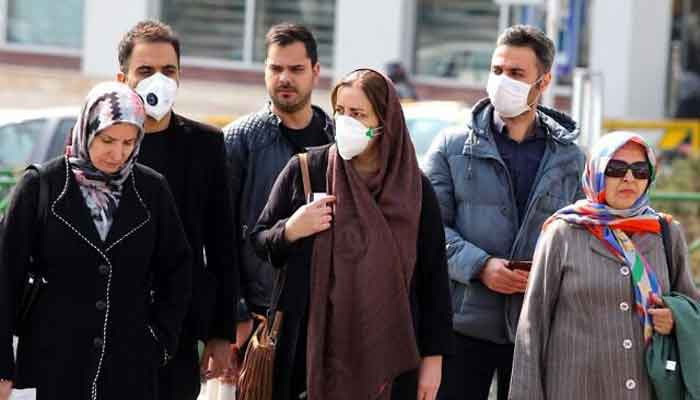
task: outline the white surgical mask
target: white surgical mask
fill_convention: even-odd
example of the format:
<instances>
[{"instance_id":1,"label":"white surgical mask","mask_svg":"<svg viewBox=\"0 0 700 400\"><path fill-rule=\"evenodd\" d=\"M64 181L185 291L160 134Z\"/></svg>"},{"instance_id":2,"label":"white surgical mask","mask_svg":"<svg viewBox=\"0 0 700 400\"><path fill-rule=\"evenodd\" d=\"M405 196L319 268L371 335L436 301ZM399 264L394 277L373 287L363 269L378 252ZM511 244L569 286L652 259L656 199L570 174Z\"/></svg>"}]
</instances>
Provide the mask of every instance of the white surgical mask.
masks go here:
<instances>
[{"instance_id":1,"label":"white surgical mask","mask_svg":"<svg viewBox=\"0 0 700 400\"><path fill-rule=\"evenodd\" d=\"M367 127L359 121L351 117L339 115L335 119L335 132L336 146L341 157L346 160L350 160L354 157L362 153L368 146L372 138L377 135L375 129Z\"/></svg>"},{"instance_id":2,"label":"white surgical mask","mask_svg":"<svg viewBox=\"0 0 700 400\"><path fill-rule=\"evenodd\" d=\"M145 104L145 110L147 115L159 121L172 109L177 91L177 82L159 72L158 72L139 82L134 90L142 97Z\"/></svg>"},{"instance_id":3,"label":"white surgical mask","mask_svg":"<svg viewBox=\"0 0 700 400\"><path fill-rule=\"evenodd\" d=\"M501 117L512 118L522 114L532 108L527 102L532 85L511 78L502 73L498 75L492 72L489 76L487 87L488 96L495 109ZM541 76L535 83L535 84L541 80Z\"/></svg>"}]
</instances>

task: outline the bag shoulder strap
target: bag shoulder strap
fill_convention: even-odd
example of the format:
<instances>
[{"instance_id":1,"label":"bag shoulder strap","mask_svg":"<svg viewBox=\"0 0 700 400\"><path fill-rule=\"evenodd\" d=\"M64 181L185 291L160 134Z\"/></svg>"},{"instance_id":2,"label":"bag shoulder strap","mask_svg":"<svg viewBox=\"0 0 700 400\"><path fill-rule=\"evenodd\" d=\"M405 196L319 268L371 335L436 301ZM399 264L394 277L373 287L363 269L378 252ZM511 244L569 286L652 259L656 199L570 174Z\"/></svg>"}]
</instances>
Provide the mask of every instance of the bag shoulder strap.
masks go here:
<instances>
[{"instance_id":1,"label":"bag shoulder strap","mask_svg":"<svg viewBox=\"0 0 700 400\"><path fill-rule=\"evenodd\" d=\"M662 214L660 213L658 218L661 227L661 231L660 231L662 239L668 268L669 268L669 277L671 274L673 264L672 247L672 242L669 221L666 214Z\"/></svg>"},{"instance_id":2,"label":"bag shoulder strap","mask_svg":"<svg viewBox=\"0 0 700 400\"><path fill-rule=\"evenodd\" d=\"M37 204L35 225L38 239L39 237L40 240L42 229L47 223L49 202L49 182L43 167L39 164L31 164L25 170L32 170L36 171L39 177L39 191ZM32 257L33 272L38 273L38 266L36 254L38 254L38 247L42 241L37 239L35 242L34 254Z\"/></svg>"},{"instance_id":3,"label":"bag shoulder strap","mask_svg":"<svg viewBox=\"0 0 700 400\"><path fill-rule=\"evenodd\" d=\"M37 227L41 227L44 226L47 220L48 211L49 195L48 180L42 166L39 164L31 164L25 170L35 170L39 177L39 192L36 217Z\"/></svg>"},{"instance_id":4,"label":"bag shoulder strap","mask_svg":"<svg viewBox=\"0 0 700 400\"><path fill-rule=\"evenodd\" d=\"M286 280L286 266L278 270L272 293L267 317L269 322L270 321L278 320L276 312ZM296 155L299 159L302 176L302 180L304 189L305 199L307 203L311 196L311 191L310 176L308 164L308 157L306 153L300 153ZM274 325L274 322L270 322L267 329L272 329Z\"/></svg>"},{"instance_id":5,"label":"bag shoulder strap","mask_svg":"<svg viewBox=\"0 0 700 400\"><path fill-rule=\"evenodd\" d=\"M308 160L308 153L298 153L297 156L299 160L302 177L305 199L307 203L311 197L311 185L309 169Z\"/></svg>"}]
</instances>

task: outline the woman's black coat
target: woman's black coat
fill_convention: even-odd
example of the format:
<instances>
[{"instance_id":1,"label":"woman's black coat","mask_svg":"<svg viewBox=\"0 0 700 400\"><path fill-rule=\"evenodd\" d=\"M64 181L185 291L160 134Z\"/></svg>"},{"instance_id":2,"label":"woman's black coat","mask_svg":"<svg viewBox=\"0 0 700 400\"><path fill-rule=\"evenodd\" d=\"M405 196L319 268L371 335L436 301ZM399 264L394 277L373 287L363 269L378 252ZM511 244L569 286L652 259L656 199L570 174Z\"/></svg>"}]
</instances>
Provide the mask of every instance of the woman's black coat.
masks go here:
<instances>
[{"instance_id":1,"label":"woman's black coat","mask_svg":"<svg viewBox=\"0 0 700 400\"><path fill-rule=\"evenodd\" d=\"M45 226L39 227L36 218L40 177L35 171L28 171L17 185L5 222L0 268L0 377L13 380L18 388L36 388L39 400L92 399L155 399L157 370L174 352L191 293L191 253L169 189L162 176L138 163L124 185L119 206L106 241L101 241L77 183L64 157L48 162L44 169L49 185L49 207ZM26 328L21 331L15 366L12 357L12 321L24 283L30 255L34 255L48 283L34 304ZM157 293L152 300L150 293L152 289Z\"/></svg>"},{"instance_id":2,"label":"woman's black coat","mask_svg":"<svg viewBox=\"0 0 700 400\"><path fill-rule=\"evenodd\" d=\"M306 372L306 341L310 284L310 271L313 237L302 239L290 245L284 238L284 225L293 212L305 203L299 160L294 156L277 178L267 204L251 234L251 239L260 257L268 258L276 268L286 267L286 281L279 305L284 314L275 364L274 396L276 400L290 399L305 388ZM445 237L437 198L427 178L423 177L423 194L417 248L417 262L410 289L410 299L418 348L422 356L451 354L454 350L450 293L445 250ZM326 193L326 174L329 146L309 150L309 166L312 191ZM393 386L392 399L415 399L417 388L417 371L411 371L397 379Z\"/></svg>"}]
</instances>

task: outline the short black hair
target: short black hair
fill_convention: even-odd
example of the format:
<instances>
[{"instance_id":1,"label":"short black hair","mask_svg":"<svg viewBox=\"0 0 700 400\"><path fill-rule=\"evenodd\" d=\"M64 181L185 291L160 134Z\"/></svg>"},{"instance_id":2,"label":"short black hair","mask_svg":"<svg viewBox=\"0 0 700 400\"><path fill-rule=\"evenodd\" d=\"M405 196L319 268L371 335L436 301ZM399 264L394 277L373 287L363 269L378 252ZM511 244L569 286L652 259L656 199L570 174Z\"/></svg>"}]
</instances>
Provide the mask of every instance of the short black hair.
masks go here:
<instances>
[{"instance_id":1,"label":"short black hair","mask_svg":"<svg viewBox=\"0 0 700 400\"><path fill-rule=\"evenodd\" d=\"M177 57L177 65L180 66L180 41L176 34L170 26L159 21L151 20L146 20L138 23L126 33L120 42L118 48L118 58L120 69L124 74L128 72L130 58L134 47L137 42L158 43L160 42L169 43L173 46Z\"/></svg>"},{"instance_id":2,"label":"short black hair","mask_svg":"<svg viewBox=\"0 0 700 400\"><path fill-rule=\"evenodd\" d=\"M528 47L532 49L536 56L540 73L546 73L550 71L553 64L556 50L554 43L546 34L539 29L529 25L514 25L502 32L497 41L497 46L504 45L518 47Z\"/></svg>"},{"instance_id":3,"label":"short black hair","mask_svg":"<svg viewBox=\"0 0 700 400\"><path fill-rule=\"evenodd\" d=\"M291 23L283 23L272 26L266 34L266 49L269 50L269 47L274 44L283 47L290 45L296 42L300 42L304 45L308 57L311 61L311 65L315 66L318 61L317 43L312 33L304 26Z\"/></svg>"}]
</instances>

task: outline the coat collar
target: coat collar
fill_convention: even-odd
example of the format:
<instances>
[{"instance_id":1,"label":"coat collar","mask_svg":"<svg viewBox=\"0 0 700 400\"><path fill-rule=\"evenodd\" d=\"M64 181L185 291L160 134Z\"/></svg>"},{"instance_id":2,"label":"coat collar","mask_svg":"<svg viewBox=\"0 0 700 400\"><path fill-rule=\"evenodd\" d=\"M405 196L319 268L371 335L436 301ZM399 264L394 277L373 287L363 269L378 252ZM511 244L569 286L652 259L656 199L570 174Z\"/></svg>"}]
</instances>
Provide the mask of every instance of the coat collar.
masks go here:
<instances>
[{"instance_id":1,"label":"coat collar","mask_svg":"<svg viewBox=\"0 0 700 400\"><path fill-rule=\"evenodd\" d=\"M659 242L659 235L647 233L641 233L630 236L630 238L634 244L637 251L641 253L646 259L650 259L651 253L657 250ZM613 260L619 263L621 260L600 240L591 234L589 234L589 244L592 251L602 256Z\"/></svg>"},{"instance_id":2,"label":"coat collar","mask_svg":"<svg viewBox=\"0 0 700 400\"><path fill-rule=\"evenodd\" d=\"M312 104L311 106L315 117L321 118L324 122L324 126L323 129L330 143L334 142L335 140L334 122L331 118L324 110L317 106ZM279 116L272 111L272 102L268 100L258 114L264 120L275 127L274 131L277 135L281 134L279 127L282 122Z\"/></svg>"},{"instance_id":3,"label":"coat collar","mask_svg":"<svg viewBox=\"0 0 700 400\"><path fill-rule=\"evenodd\" d=\"M65 173L65 180L63 189L61 193L51 206L52 213L84 241L99 252L108 251L150 221L150 213L137 190L133 171L125 183L122 195L114 220L105 242L101 240L98 233L81 192L70 168L66 158L64 165Z\"/></svg>"}]
</instances>

